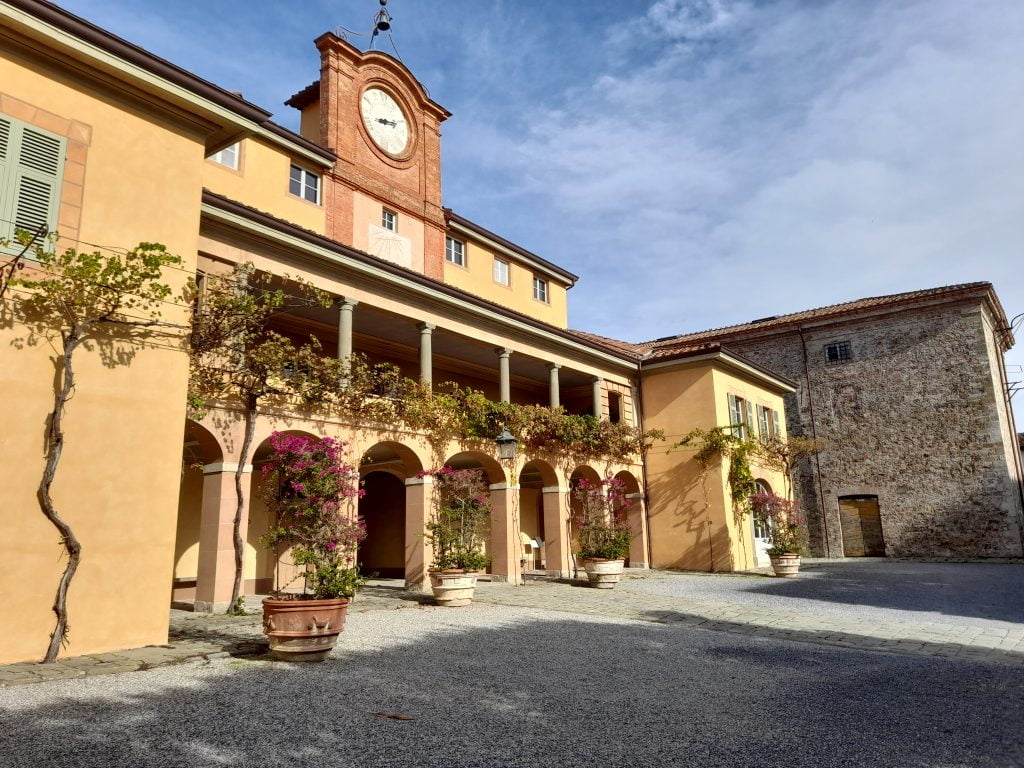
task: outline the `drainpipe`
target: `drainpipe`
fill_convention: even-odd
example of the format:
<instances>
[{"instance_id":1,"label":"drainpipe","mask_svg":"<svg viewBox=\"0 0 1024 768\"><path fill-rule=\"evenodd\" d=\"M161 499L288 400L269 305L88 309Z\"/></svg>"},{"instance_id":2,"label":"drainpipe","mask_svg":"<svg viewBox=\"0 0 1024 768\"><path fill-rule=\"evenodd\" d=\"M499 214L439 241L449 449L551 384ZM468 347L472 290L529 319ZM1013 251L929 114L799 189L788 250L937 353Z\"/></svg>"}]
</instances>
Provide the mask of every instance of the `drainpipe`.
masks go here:
<instances>
[{"instance_id":1,"label":"drainpipe","mask_svg":"<svg viewBox=\"0 0 1024 768\"><path fill-rule=\"evenodd\" d=\"M814 413L812 391L809 376L809 368L807 348L803 329L799 325L797 328L801 341L805 385L807 389L807 395L811 427L812 438L817 444L816 423ZM830 539L821 476L820 461L817 450L814 454L815 471L822 514L822 522L824 537L826 556L831 557Z\"/></svg>"},{"instance_id":2,"label":"drainpipe","mask_svg":"<svg viewBox=\"0 0 1024 768\"><path fill-rule=\"evenodd\" d=\"M643 495L647 551L648 569L653 571L653 553L650 520L650 508L647 467L646 462L646 450L641 453L641 463L643 471ZM644 430L643 398L642 389L642 366L643 356L637 361L637 376L636 401L633 406L638 426L642 434Z\"/></svg>"}]
</instances>

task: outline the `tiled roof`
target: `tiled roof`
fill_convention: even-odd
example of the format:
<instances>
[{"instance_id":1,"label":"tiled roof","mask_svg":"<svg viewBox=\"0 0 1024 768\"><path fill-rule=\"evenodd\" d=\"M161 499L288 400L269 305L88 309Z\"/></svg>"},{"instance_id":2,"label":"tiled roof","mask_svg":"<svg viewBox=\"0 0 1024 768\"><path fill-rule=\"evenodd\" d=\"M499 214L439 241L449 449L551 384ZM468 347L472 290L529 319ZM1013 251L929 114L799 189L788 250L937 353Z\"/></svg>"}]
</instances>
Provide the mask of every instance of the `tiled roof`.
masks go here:
<instances>
[{"instance_id":1,"label":"tiled roof","mask_svg":"<svg viewBox=\"0 0 1024 768\"><path fill-rule=\"evenodd\" d=\"M574 329L568 329L570 333L582 339L591 343L596 343L606 347L614 349L621 353L629 356L635 359L639 359L649 348L645 345L636 344L629 342L614 339L596 334Z\"/></svg>"},{"instance_id":2,"label":"tiled roof","mask_svg":"<svg viewBox=\"0 0 1024 768\"><path fill-rule=\"evenodd\" d=\"M638 344L638 348L649 348L649 359L669 357L697 344L735 337L757 335L787 328L804 322L829 319L863 311L912 304L918 301L977 291L991 292L993 286L988 282L974 282L881 296L871 297L783 315L770 317L741 324L663 338Z\"/></svg>"}]
</instances>

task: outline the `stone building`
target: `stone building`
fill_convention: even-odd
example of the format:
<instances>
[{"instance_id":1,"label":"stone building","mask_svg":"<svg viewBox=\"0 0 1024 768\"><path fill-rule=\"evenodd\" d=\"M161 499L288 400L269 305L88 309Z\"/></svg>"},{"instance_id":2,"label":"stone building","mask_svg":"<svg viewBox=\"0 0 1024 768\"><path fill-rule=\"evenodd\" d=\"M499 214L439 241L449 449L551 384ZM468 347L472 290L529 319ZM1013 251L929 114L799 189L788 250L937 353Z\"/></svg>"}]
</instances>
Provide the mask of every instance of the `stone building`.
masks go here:
<instances>
[{"instance_id":1,"label":"stone building","mask_svg":"<svg viewBox=\"0 0 1024 768\"><path fill-rule=\"evenodd\" d=\"M866 555L966 557L1022 556L1022 473L1003 357L1013 341L1004 312L990 283L980 282L864 299L708 331L665 338L639 346L646 353L645 364L704 344L719 344L799 384L797 392L786 397L788 433L817 439L825 444L815 460L804 463L796 492L809 518L813 553L825 556Z\"/></svg>"}]
</instances>

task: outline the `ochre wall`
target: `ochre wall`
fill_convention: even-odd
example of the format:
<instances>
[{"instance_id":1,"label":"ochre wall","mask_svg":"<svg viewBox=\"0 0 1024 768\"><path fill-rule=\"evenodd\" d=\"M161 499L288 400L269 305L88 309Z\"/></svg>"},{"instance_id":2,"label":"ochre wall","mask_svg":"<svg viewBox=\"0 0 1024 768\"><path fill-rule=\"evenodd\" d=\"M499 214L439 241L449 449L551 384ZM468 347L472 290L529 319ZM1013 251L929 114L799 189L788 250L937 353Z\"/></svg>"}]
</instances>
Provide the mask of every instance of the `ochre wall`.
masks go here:
<instances>
[{"instance_id":1,"label":"ochre wall","mask_svg":"<svg viewBox=\"0 0 1024 768\"><path fill-rule=\"evenodd\" d=\"M256 139L248 139L240 142L238 171L209 159L202 163L202 185L214 192L319 233L325 233L325 208L290 193L289 188L291 157L279 149ZM324 186L323 169L304 161L294 160L295 164L321 176L321 202L323 202Z\"/></svg>"},{"instance_id":2,"label":"ochre wall","mask_svg":"<svg viewBox=\"0 0 1024 768\"><path fill-rule=\"evenodd\" d=\"M420 273L424 272L424 225L422 221L400 211L395 211L394 207L362 193L355 191L352 195L353 207L353 226L352 247L394 262ZM410 263L403 263L398 259L389 258L385 250L375 241L370 239L370 225L380 227L382 220L382 210L384 206L396 212L396 234L409 241Z\"/></svg>"},{"instance_id":3,"label":"ochre wall","mask_svg":"<svg viewBox=\"0 0 1024 768\"><path fill-rule=\"evenodd\" d=\"M647 470L650 498L650 524L653 567L708 571L731 571L756 567L749 514L737 519L732 508L727 478L721 466L712 466L703 477L693 457L694 449L672 447L696 427L708 429L729 424L728 394L734 394L778 411L784 424L782 397L755 381L709 362L647 371L643 377L644 424L647 429L663 429L666 433L665 441L654 446L647 454ZM776 493L783 493L784 484L782 476L755 465L754 476L766 480Z\"/></svg>"},{"instance_id":4,"label":"ochre wall","mask_svg":"<svg viewBox=\"0 0 1024 768\"><path fill-rule=\"evenodd\" d=\"M81 347L76 354L77 387L65 419L66 444L52 491L55 505L82 543L82 560L69 592L70 645L64 656L165 642L173 567L187 366L182 350L118 344L114 350ZM0 59L0 87L5 95L0 111L15 100L34 109L33 115L13 115L44 127L55 120L76 121L83 126L80 240L127 249L142 241L160 242L184 258L183 269L167 270L166 280L178 292L195 263L203 150L200 137L183 126L160 125L156 106L134 103L105 89L101 99L90 95L91 86L52 68L47 59L21 60L5 48ZM0 663L42 658L55 622L51 607L64 563L55 528L43 517L35 493L44 466L43 445L47 416L52 406L54 375L53 350L47 342L26 346L27 329L18 325L0 330L0 399L18 406L7 409L0 445L8 471L0 491L0 588L6 596L6 615L18 617L18 632L7 632L0 644ZM166 319L181 323L186 315L164 304Z\"/></svg>"},{"instance_id":5,"label":"ochre wall","mask_svg":"<svg viewBox=\"0 0 1024 768\"><path fill-rule=\"evenodd\" d=\"M479 244L459 235L454 236L465 243L465 266L460 266L444 261L444 282L501 305L562 328L567 327L567 295L565 286L543 273L536 273L513 259L493 252ZM495 282L493 278L493 262L496 255L509 263L510 285L505 286ZM545 303L534 299L532 281L534 274L548 281L549 302Z\"/></svg>"}]
</instances>

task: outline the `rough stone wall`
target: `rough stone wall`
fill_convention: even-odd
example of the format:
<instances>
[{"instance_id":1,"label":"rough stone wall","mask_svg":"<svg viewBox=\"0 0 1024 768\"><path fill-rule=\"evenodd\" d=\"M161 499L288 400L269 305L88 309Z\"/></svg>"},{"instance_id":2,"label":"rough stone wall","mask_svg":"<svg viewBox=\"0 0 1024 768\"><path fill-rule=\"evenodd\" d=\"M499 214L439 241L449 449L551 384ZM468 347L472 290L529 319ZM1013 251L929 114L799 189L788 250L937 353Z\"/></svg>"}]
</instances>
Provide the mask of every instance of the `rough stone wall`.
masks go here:
<instances>
[{"instance_id":1,"label":"rough stone wall","mask_svg":"<svg viewBox=\"0 0 1024 768\"><path fill-rule=\"evenodd\" d=\"M805 328L803 342L798 332L723 342L726 347L800 383L798 393L787 398L787 425L790 435L815 436L827 444L819 455L820 485L812 458L802 466L795 490L808 516L812 552L817 555L843 556L838 503L840 496L877 495L888 556L1008 557L1022 555L1020 480L1006 447L1007 420L993 367L999 365L980 301L914 308L897 313L834 321ZM849 341L853 359L840 365L825 362L826 344Z\"/></svg>"}]
</instances>

